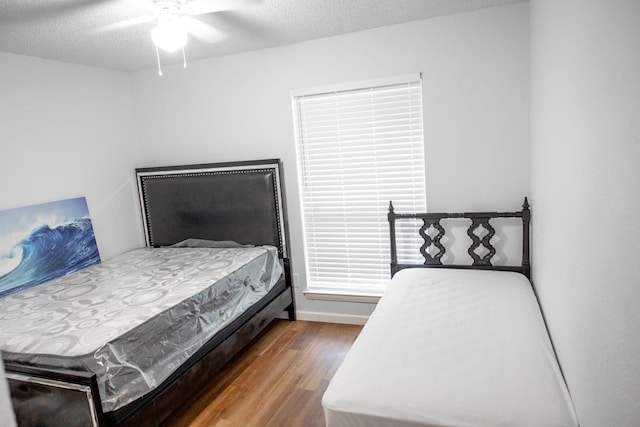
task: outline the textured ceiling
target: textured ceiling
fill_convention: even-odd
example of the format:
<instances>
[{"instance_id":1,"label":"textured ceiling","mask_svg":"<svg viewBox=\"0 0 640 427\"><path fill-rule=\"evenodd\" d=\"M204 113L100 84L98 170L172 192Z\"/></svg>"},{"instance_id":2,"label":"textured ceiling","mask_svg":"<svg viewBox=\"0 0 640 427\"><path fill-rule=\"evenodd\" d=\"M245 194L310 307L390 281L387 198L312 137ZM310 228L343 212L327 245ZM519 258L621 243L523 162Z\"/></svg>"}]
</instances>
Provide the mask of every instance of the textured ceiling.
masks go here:
<instances>
[{"instance_id":1,"label":"textured ceiling","mask_svg":"<svg viewBox=\"0 0 640 427\"><path fill-rule=\"evenodd\" d=\"M156 63L155 50L149 35L154 22L145 22L133 26L115 25L152 14L154 0L0 0L0 51L124 71L131 71L154 67ZM238 7L227 11L198 15L198 19L225 33L228 37L216 43L205 43L190 36L186 49L187 60L191 61L287 44L422 19L520 2L525 0L258 0L251 1L235 0L207 0L207 3L236 2ZM168 54L161 52L162 64L182 62L182 53Z\"/></svg>"}]
</instances>

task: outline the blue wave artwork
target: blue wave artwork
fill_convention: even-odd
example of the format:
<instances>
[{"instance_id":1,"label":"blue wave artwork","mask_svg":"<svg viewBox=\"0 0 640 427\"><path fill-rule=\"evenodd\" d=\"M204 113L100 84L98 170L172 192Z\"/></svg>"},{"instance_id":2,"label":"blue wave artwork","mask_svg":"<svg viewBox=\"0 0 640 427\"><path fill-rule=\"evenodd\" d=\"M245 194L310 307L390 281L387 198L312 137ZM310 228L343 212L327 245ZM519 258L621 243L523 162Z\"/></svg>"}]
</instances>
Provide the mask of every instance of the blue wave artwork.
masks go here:
<instances>
[{"instance_id":1,"label":"blue wave artwork","mask_svg":"<svg viewBox=\"0 0 640 427\"><path fill-rule=\"evenodd\" d=\"M80 270L100 262L100 257L85 197L65 200L0 211L0 297L37 285L72 272Z\"/></svg>"}]
</instances>

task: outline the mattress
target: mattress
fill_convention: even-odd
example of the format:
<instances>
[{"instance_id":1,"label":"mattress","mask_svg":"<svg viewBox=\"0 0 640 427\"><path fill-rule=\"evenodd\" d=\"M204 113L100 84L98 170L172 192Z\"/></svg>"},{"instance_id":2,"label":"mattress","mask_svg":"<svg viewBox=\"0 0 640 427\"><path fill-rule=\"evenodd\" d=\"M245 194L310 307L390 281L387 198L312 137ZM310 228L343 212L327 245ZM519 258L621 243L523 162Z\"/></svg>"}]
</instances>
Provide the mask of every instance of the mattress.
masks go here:
<instances>
[{"instance_id":1,"label":"mattress","mask_svg":"<svg viewBox=\"0 0 640 427\"><path fill-rule=\"evenodd\" d=\"M91 267L0 299L0 346L5 360L50 367L91 371L96 373L104 412L113 411L140 397L160 384L219 330L230 323L263 297L278 280L282 272L276 247L255 247L251 248L147 248L133 250L115 257L107 263Z\"/></svg>"},{"instance_id":2,"label":"mattress","mask_svg":"<svg viewBox=\"0 0 640 427\"><path fill-rule=\"evenodd\" d=\"M452 427L494 427L499 426L522 427L574 427L578 425L573 406L555 357L535 296L527 279L518 273L491 271L415 268L398 272L329 385L322 402L328 427Z\"/></svg>"}]
</instances>

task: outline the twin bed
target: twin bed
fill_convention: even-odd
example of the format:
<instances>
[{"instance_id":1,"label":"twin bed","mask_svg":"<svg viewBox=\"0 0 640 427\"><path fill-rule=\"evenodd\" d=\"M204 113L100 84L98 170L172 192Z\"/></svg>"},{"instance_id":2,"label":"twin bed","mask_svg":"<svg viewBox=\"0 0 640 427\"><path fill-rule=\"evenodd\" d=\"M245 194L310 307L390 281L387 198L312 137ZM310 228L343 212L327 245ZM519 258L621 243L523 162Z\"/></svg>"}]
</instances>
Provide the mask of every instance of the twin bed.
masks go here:
<instances>
[{"instance_id":1,"label":"twin bed","mask_svg":"<svg viewBox=\"0 0 640 427\"><path fill-rule=\"evenodd\" d=\"M577 427L577 419L551 344L529 277L529 207L526 199L521 212L489 212L458 214L397 214L391 204L388 215L391 233L391 267L394 278L331 382L323 398L326 427ZM497 251L490 241L496 232L491 222L500 218L522 220L522 260L519 266L492 266L491 259ZM473 261L473 265L446 265L442 261L445 251L445 230L440 221L459 218L470 223L467 233L472 242L467 251ZM424 241L420 251L425 259L421 264L398 262L396 243L396 221L421 220L420 233Z\"/></svg>"},{"instance_id":2,"label":"twin bed","mask_svg":"<svg viewBox=\"0 0 640 427\"><path fill-rule=\"evenodd\" d=\"M137 176L147 247L133 250L117 256L111 260L19 292L0 299L0 343L18 425L104 426L109 425L156 426L164 421L277 316L285 310L293 321L295 313L287 247L286 218L281 177L281 166L278 160L137 169Z\"/></svg>"}]
</instances>

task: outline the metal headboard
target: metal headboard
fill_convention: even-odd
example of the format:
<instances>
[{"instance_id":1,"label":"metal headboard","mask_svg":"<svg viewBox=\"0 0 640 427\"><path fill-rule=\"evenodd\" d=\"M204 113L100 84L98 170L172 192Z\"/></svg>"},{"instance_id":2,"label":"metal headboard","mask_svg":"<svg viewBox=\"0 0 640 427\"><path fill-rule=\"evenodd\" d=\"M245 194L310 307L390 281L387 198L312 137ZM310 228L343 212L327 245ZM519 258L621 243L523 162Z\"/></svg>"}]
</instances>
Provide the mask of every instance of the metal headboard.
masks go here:
<instances>
[{"instance_id":1,"label":"metal headboard","mask_svg":"<svg viewBox=\"0 0 640 427\"><path fill-rule=\"evenodd\" d=\"M525 196L521 211L511 212L481 212L459 213L396 213L391 201L389 205L388 217L390 232L391 256L391 272L392 276L398 271L405 268L418 267L477 269L485 269L520 272L530 279L531 268L530 263L530 206ZM522 260L520 266L502 266L492 265L491 258L495 255L496 251L490 241L495 234L495 230L490 223L491 218L521 218L523 230L522 239ZM458 219L471 219L471 224L466 231L472 243L467 251L473 260L471 265L442 264L441 258L446 253L441 241L445 234L445 230L440 224L441 219ZM419 219L424 222L419 231L424 243L420 248L420 252L425 260L423 264L404 264L398 263L396 240L396 221L404 219ZM481 237L474 232L481 227L488 231ZM479 248L484 248L488 251L482 257L475 251ZM429 254L429 248L435 248L435 254ZM431 230L435 230L435 235L431 236Z\"/></svg>"}]
</instances>

